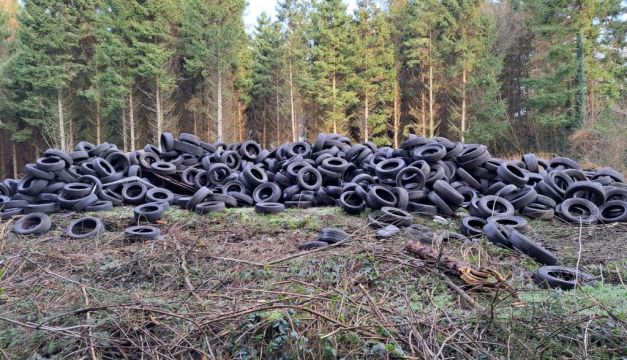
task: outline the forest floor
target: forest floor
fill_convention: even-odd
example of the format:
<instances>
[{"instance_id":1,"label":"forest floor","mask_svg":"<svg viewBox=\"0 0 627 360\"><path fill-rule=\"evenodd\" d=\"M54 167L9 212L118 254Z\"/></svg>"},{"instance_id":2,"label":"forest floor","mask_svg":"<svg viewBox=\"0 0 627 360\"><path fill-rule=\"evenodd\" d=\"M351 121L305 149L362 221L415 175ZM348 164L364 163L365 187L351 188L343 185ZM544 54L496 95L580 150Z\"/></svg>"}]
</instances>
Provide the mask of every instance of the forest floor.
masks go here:
<instances>
[{"instance_id":1,"label":"forest floor","mask_svg":"<svg viewBox=\"0 0 627 360\"><path fill-rule=\"evenodd\" d=\"M203 216L177 209L169 209L159 225L164 235L156 241L128 242L122 234L132 218L130 207L93 215L101 217L108 231L97 238L73 241L63 236L63 228L79 214L53 214L53 230L41 237L21 237L10 232L11 223L0 224L0 359L148 359L285 359L478 358L482 359L617 358L626 356L627 323L627 224L577 227L554 220L549 222L531 221L531 236L555 252L563 265L578 266L598 277L596 285L565 291L545 289L535 286L530 276L539 265L523 256L485 242L446 242L439 251L474 264L511 274L510 283L517 291L521 304L507 291L470 290L455 274L439 269L437 265L417 258L405 250L407 239L401 235L381 241L368 226L367 216L347 216L335 207L288 211L275 215L258 215L250 208L238 208ZM308 252L297 251L297 243L315 239L320 229L330 226L341 228L351 234L351 240L344 245ZM441 230L457 230L457 219L442 225L429 218L417 216L416 222Z\"/></svg>"}]
</instances>

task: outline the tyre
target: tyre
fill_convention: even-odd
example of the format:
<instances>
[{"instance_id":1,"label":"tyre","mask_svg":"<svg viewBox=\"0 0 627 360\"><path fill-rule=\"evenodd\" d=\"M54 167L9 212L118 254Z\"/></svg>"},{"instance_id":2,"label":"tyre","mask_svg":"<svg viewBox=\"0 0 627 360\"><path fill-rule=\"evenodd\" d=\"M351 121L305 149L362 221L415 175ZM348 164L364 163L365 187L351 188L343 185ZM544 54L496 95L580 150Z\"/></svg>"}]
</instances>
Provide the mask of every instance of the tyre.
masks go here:
<instances>
[{"instance_id":1,"label":"tyre","mask_svg":"<svg viewBox=\"0 0 627 360\"><path fill-rule=\"evenodd\" d=\"M384 223L393 225L406 227L413 223L413 216L408 212L404 210L398 208L392 207L382 207L380 211L380 221Z\"/></svg>"},{"instance_id":2,"label":"tyre","mask_svg":"<svg viewBox=\"0 0 627 360\"><path fill-rule=\"evenodd\" d=\"M430 191L427 196L430 202L437 208L438 212L439 213L449 217L454 215L454 211L438 194L434 191Z\"/></svg>"},{"instance_id":3,"label":"tyre","mask_svg":"<svg viewBox=\"0 0 627 360\"><path fill-rule=\"evenodd\" d=\"M509 235L509 240L513 248L518 251L530 257L536 261L544 265L553 265L557 264L557 259L551 252L547 250L539 244L533 241L527 237L516 230L512 230Z\"/></svg>"},{"instance_id":4,"label":"tyre","mask_svg":"<svg viewBox=\"0 0 627 360\"><path fill-rule=\"evenodd\" d=\"M137 182L128 183L123 186L121 193L121 195L125 203L132 205L138 205L144 202L145 195L147 191L147 188L145 184Z\"/></svg>"},{"instance_id":5,"label":"tyre","mask_svg":"<svg viewBox=\"0 0 627 360\"><path fill-rule=\"evenodd\" d=\"M509 163L503 163L497 168L497 173L506 183L515 185L519 187L524 186L528 182L529 178L527 174L521 169L519 167Z\"/></svg>"},{"instance_id":6,"label":"tyre","mask_svg":"<svg viewBox=\"0 0 627 360\"><path fill-rule=\"evenodd\" d=\"M495 222L487 222L483 228L483 232L486 238L494 244L498 246L504 247L511 248L511 243L509 239L511 230L506 228L506 227Z\"/></svg>"},{"instance_id":7,"label":"tyre","mask_svg":"<svg viewBox=\"0 0 627 360\"><path fill-rule=\"evenodd\" d=\"M355 215L359 214L364 211L366 206L366 202L354 191L346 191L341 194L339 201L339 205L346 213L350 214Z\"/></svg>"},{"instance_id":8,"label":"tyre","mask_svg":"<svg viewBox=\"0 0 627 360\"><path fill-rule=\"evenodd\" d=\"M135 226L131 226L125 229L125 235L127 239L134 240L149 240L158 238L161 234L160 229L154 226L140 225Z\"/></svg>"},{"instance_id":9,"label":"tyre","mask_svg":"<svg viewBox=\"0 0 627 360\"><path fill-rule=\"evenodd\" d=\"M255 212L258 213L262 214L273 213L277 213L281 212L285 210L285 206L283 204L275 202L259 202L255 204Z\"/></svg>"},{"instance_id":10,"label":"tyre","mask_svg":"<svg viewBox=\"0 0 627 360\"><path fill-rule=\"evenodd\" d=\"M503 198L492 195L488 195L479 199L477 206L477 211L480 217L487 218L491 216L500 215L514 215L515 210L512 204L508 201Z\"/></svg>"},{"instance_id":11,"label":"tyre","mask_svg":"<svg viewBox=\"0 0 627 360\"><path fill-rule=\"evenodd\" d=\"M498 216L493 216L486 219L486 223L489 222L495 222L506 227L516 230L522 233L529 232L530 228L527 222L524 218L518 216L508 215L496 215Z\"/></svg>"},{"instance_id":12,"label":"tyre","mask_svg":"<svg viewBox=\"0 0 627 360\"><path fill-rule=\"evenodd\" d=\"M92 237L96 236L102 233L104 233L105 229L100 219L93 217L85 217L72 221L67 227L65 232L68 237L75 239L80 239Z\"/></svg>"},{"instance_id":13,"label":"tyre","mask_svg":"<svg viewBox=\"0 0 627 360\"><path fill-rule=\"evenodd\" d=\"M412 166L408 166L399 171L396 177L396 184L398 187L402 187L407 190L420 190L424 188L426 182L426 178L423 172L419 168Z\"/></svg>"},{"instance_id":14,"label":"tyre","mask_svg":"<svg viewBox=\"0 0 627 360\"><path fill-rule=\"evenodd\" d=\"M152 202L154 203L146 203L138 206L133 209L134 219L136 221L147 221L153 223L161 218L163 214L164 210L163 205L160 203Z\"/></svg>"},{"instance_id":15,"label":"tyre","mask_svg":"<svg viewBox=\"0 0 627 360\"><path fill-rule=\"evenodd\" d=\"M443 201L444 199L451 208L456 208L460 206L464 200L463 196L447 182L443 180L437 180L433 185L434 190Z\"/></svg>"},{"instance_id":16,"label":"tyre","mask_svg":"<svg viewBox=\"0 0 627 360\"><path fill-rule=\"evenodd\" d=\"M319 236L317 240L324 242L328 244L334 244L346 241L349 237L349 234L339 229L333 228L323 228L320 232Z\"/></svg>"},{"instance_id":17,"label":"tyre","mask_svg":"<svg viewBox=\"0 0 627 360\"><path fill-rule=\"evenodd\" d=\"M24 235L40 235L44 234L50 230L52 224L50 219L47 214L41 213L33 213L22 216L14 225L13 230L16 234Z\"/></svg>"},{"instance_id":18,"label":"tyre","mask_svg":"<svg viewBox=\"0 0 627 360\"><path fill-rule=\"evenodd\" d=\"M572 199L567 199L558 206L557 211L557 215L568 222L578 224L580 223L586 225L598 223L600 213L598 207L593 203L585 199L579 198L570 198Z\"/></svg>"},{"instance_id":19,"label":"tyre","mask_svg":"<svg viewBox=\"0 0 627 360\"><path fill-rule=\"evenodd\" d=\"M559 266L544 266L539 268L534 275L534 282L539 285L550 288L559 288L563 290L568 290L572 289L579 284L579 286L586 285L590 285L594 284L595 280L594 276L578 270L574 268Z\"/></svg>"},{"instance_id":20,"label":"tyre","mask_svg":"<svg viewBox=\"0 0 627 360\"><path fill-rule=\"evenodd\" d=\"M367 205L372 209L380 209L385 206L395 207L398 200L395 194L389 189L380 185L375 185L370 187L368 194L367 201Z\"/></svg>"},{"instance_id":21,"label":"tyre","mask_svg":"<svg viewBox=\"0 0 627 360\"><path fill-rule=\"evenodd\" d=\"M209 212L222 211L226 208L225 203L220 201L205 201L196 205L195 210L198 214L203 215L209 213Z\"/></svg>"},{"instance_id":22,"label":"tyre","mask_svg":"<svg viewBox=\"0 0 627 360\"><path fill-rule=\"evenodd\" d=\"M305 242L298 245L298 249L301 250L311 250L315 249L328 247L329 245L328 243L321 241L307 241L309 242Z\"/></svg>"},{"instance_id":23,"label":"tyre","mask_svg":"<svg viewBox=\"0 0 627 360\"><path fill-rule=\"evenodd\" d=\"M619 200L612 200L607 202L599 207L600 220L604 223L627 222L627 202Z\"/></svg>"},{"instance_id":24,"label":"tyre","mask_svg":"<svg viewBox=\"0 0 627 360\"><path fill-rule=\"evenodd\" d=\"M461 231L464 235L471 236L478 236L483 235L483 228L487 222L483 219L478 217L470 216L465 216L461 219L460 226Z\"/></svg>"},{"instance_id":25,"label":"tyre","mask_svg":"<svg viewBox=\"0 0 627 360\"><path fill-rule=\"evenodd\" d=\"M146 190L145 200L149 202L166 203L173 204L174 200L174 194L170 190L163 188L157 187Z\"/></svg>"}]
</instances>

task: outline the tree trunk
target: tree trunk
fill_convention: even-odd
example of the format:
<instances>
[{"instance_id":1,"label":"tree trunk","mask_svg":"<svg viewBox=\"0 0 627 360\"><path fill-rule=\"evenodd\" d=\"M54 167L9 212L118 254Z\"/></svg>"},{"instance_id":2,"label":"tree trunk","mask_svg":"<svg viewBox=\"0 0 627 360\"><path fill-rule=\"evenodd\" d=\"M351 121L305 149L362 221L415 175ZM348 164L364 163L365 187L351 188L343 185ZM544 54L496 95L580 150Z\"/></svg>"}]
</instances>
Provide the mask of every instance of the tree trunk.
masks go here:
<instances>
[{"instance_id":1,"label":"tree trunk","mask_svg":"<svg viewBox=\"0 0 627 360\"><path fill-rule=\"evenodd\" d=\"M369 130L368 126L369 112L369 100L367 92L365 93L364 114L364 142L368 142L369 140Z\"/></svg>"},{"instance_id":2,"label":"tree trunk","mask_svg":"<svg viewBox=\"0 0 627 360\"><path fill-rule=\"evenodd\" d=\"M130 149L131 151L135 149L136 144L135 133L134 112L133 98L132 89L129 93L129 115L130 145Z\"/></svg>"},{"instance_id":3,"label":"tree trunk","mask_svg":"<svg viewBox=\"0 0 627 360\"><path fill-rule=\"evenodd\" d=\"M13 178L16 179L18 178L18 164L16 143L15 141L11 141L12 146L11 147L12 156L13 168Z\"/></svg>"},{"instance_id":4,"label":"tree trunk","mask_svg":"<svg viewBox=\"0 0 627 360\"><path fill-rule=\"evenodd\" d=\"M121 118L122 127L123 139L123 144L124 152L128 152L128 134L126 120L126 109L122 109Z\"/></svg>"},{"instance_id":5,"label":"tree trunk","mask_svg":"<svg viewBox=\"0 0 627 360\"><path fill-rule=\"evenodd\" d=\"M243 128L244 128L243 124L242 109L242 105L241 101L238 101L237 104L238 124L238 141L241 142L243 141Z\"/></svg>"},{"instance_id":6,"label":"tree trunk","mask_svg":"<svg viewBox=\"0 0 627 360\"><path fill-rule=\"evenodd\" d=\"M160 79L159 75L156 75L155 84L155 93L156 105L155 103L156 111L156 128L155 143L159 143L160 135L163 130L163 116L161 107L160 88Z\"/></svg>"},{"instance_id":7,"label":"tree trunk","mask_svg":"<svg viewBox=\"0 0 627 360\"><path fill-rule=\"evenodd\" d=\"M421 118L422 136L426 136L427 127L426 122L426 101L424 85L424 73L422 73L421 76L421 82L422 86L421 91Z\"/></svg>"},{"instance_id":8,"label":"tree trunk","mask_svg":"<svg viewBox=\"0 0 627 360\"><path fill-rule=\"evenodd\" d=\"M467 78L466 69L462 69L462 93L461 116L461 142L464 143L465 141L466 117L466 84Z\"/></svg>"},{"instance_id":9,"label":"tree trunk","mask_svg":"<svg viewBox=\"0 0 627 360\"><path fill-rule=\"evenodd\" d=\"M101 111L100 100L97 100L96 103L96 143L99 144L102 142L101 134L102 136L101 128L102 124L101 119Z\"/></svg>"},{"instance_id":10,"label":"tree trunk","mask_svg":"<svg viewBox=\"0 0 627 360\"><path fill-rule=\"evenodd\" d=\"M337 134L337 123L335 114L336 108L336 75L337 74L333 73L332 84L332 88L333 104L332 108L333 124L333 133Z\"/></svg>"},{"instance_id":11,"label":"tree trunk","mask_svg":"<svg viewBox=\"0 0 627 360\"><path fill-rule=\"evenodd\" d=\"M223 110L222 105L223 107L222 100L222 74L218 70L218 74L217 97L217 137L219 141L223 140L223 126L222 120L223 113L222 115Z\"/></svg>"},{"instance_id":12,"label":"tree trunk","mask_svg":"<svg viewBox=\"0 0 627 360\"><path fill-rule=\"evenodd\" d=\"M434 109L433 86L433 66L429 64L429 136L434 138L435 134L434 113Z\"/></svg>"},{"instance_id":13,"label":"tree trunk","mask_svg":"<svg viewBox=\"0 0 627 360\"><path fill-rule=\"evenodd\" d=\"M394 132L396 133L396 124L400 123L400 107L399 90L398 79L395 79L394 84L394 89L393 112L393 116ZM395 143L395 147L397 147L397 142L396 135L395 133L394 135ZM397 75L398 77L398 73L397 71ZM397 67L398 69L398 64Z\"/></svg>"},{"instance_id":14,"label":"tree trunk","mask_svg":"<svg viewBox=\"0 0 627 360\"><path fill-rule=\"evenodd\" d=\"M5 136L4 131L0 133L0 177L3 179L8 177L6 173L7 169L7 166L8 162L6 158L5 147Z\"/></svg>"},{"instance_id":15,"label":"tree trunk","mask_svg":"<svg viewBox=\"0 0 627 360\"><path fill-rule=\"evenodd\" d=\"M290 57L289 64L289 76L290 98L290 114L292 130L292 142L296 142L298 138L298 134L297 130L295 114L295 105L293 89L293 76L292 61Z\"/></svg>"},{"instance_id":16,"label":"tree trunk","mask_svg":"<svg viewBox=\"0 0 627 360\"><path fill-rule=\"evenodd\" d=\"M66 151L66 136L65 132L64 119L63 108L62 93L60 89L57 94L58 119L59 135L60 148L62 151Z\"/></svg>"},{"instance_id":17,"label":"tree trunk","mask_svg":"<svg viewBox=\"0 0 627 360\"><path fill-rule=\"evenodd\" d=\"M266 118L264 115L263 121L262 138L262 140L263 148L267 148L267 140L266 123Z\"/></svg>"},{"instance_id":18,"label":"tree trunk","mask_svg":"<svg viewBox=\"0 0 627 360\"><path fill-rule=\"evenodd\" d=\"M280 136L280 120L279 91L279 84L278 79L277 77L276 92L275 115L276 117L276 137L277 147L280 143L281 145Z\"/></svg>"}]
</instances>

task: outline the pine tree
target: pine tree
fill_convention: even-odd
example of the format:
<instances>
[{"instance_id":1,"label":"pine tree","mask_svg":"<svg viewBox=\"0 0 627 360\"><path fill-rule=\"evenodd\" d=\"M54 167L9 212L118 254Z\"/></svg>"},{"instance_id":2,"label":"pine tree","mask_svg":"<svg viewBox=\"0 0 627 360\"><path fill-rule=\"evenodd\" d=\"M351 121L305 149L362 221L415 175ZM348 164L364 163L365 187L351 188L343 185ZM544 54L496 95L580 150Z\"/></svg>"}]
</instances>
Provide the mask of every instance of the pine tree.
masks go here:
<instances>
[{"instance_id":1,"label":"pine tree","mask_svg":"<svg viewBox=\"0 0 627 360\"><path fill-rule=\"evenodd\" d=\"M311 28L309 32L311 36L311 56L312 66L311 70L316 104L320 106L325 124L325 131L331 131L335 133L346 133L352 126L350 117L347 111L349 107L358 103L357 95L350 87L353 75L352 68L355 60L353 46L354 40L351 36L351 26L350 19L346 13L346 7L341 0L322 0L313 3L313 11L311 15Z\"/></svg>"},{"instance_id":2,"label":"pine tree","mask_svg":"<svg viewBox=\"0 0 627 360\"><path fill-rule=\"evenodd\" d=\"M392 103L394 99L394 84L395 80L394 57L394 51L391 40L391 31L390 26L380 8L371 0L363 0L358 2L358 8L356 12L356 18L358 31L355 44L356 50L356 89L360 97L363 121L361 125L363 141L372 141L381 145L390 145L388 130L389 121L392 117ZM399 128L393 125L393 136L396 144L398 142Z\"/></svg>"},{"instance_id":3,"label":"pine tree","mask_svg":"<svg viewBox=\"0 0 627 360\"><path fill-rule=\"evenodd\" d=\"M311 82L307 69L306 57L308 49L308 38L306 34L307 22L308 17L306 4L300 0L280 0L277 5L278 20L282 26L282 34L286 52L283 57L285 59L284 70L289 92L290 120L291 125L292 141L296 141L300 138L303 138L306 127L303 123L305 117L304 110L304 97Z\"/></svg>"},{"instance_id":4,"label":"pine tree","mask_svg":"<svg viewBox=\"0 0 627 360\"><path fill-rule=\"evenodd\" d=\"M11 70L16 80L16 93L19 98L18 116L34 128L38 129L50 144L64 150L68 148L68 115L66 111L70 106L67 101L74 90L70 86L80 69L80 65L75 57L78 42L77 11L73 4L49 0L34 0L25 2L19 16L20 24L17 33L16 57Z\"/></svg>"},{"instance_id":5,"label":"pine tree","mask_svg":"<svg viewBox=\"0 0 627 360\"><path fill-rule=\"evenodd\" d=\"M235 65L238 52L246 43L242 15L245 4L243 0L223 0L208 2L201 0L186 0L184 7L184 13L182 27L182 34L183 50L186 72L191 76L201 76L211 91L212 96L216 109L216 136L219 140L223 139L224 118L223 114L225 93Z\"/></svg>"},{"instance_id":6,"label":"pine tree","mask_svg":"<svg viewBox=\"0 0 627 360\"><path fill-rule=\"evenodd\" d=\"M262 145L267 146L271 141L276 145L280 145L282 128L281 119L282 91L283 81L281 72L283 65L284 43L281 34L280 24L271 20L264 12L258 19L252 44L252 56L253 62L252 75L250 112L256 128L261 130ZM270 129L275 129L275 136L269 136Z\"/></svg>"}]
</instances>

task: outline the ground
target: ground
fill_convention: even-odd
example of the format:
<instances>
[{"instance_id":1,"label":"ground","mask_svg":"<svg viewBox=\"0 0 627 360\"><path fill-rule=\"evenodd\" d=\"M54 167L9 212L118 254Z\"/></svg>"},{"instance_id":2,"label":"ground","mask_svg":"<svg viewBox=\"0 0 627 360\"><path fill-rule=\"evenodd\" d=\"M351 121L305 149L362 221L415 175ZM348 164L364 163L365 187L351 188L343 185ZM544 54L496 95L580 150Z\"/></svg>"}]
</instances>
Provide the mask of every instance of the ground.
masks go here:
<instances>
[{"instance_id":1,"label":"ground","mask_svg":"<svg viewBox=\"0 0 627 360\"><path fill-rule=\"evenodd\" d=\"M453 273L444 271L435 263L422 260L404 250L408 239L401 236L379 241L368 224L367 216L347 216L335 207L288 211L275 215L259 215L247 207L201 216L179 209L170 209L159 224L164 234L160 240L129 243L122 234L132 219L130 208L117 208L113 212L93 214L102 218L108 232L93 239L71 240L63 236L63 228L80 214L53 215L53 230L41 237L21 237L10 232L11 222L0 223L0 290L0 357L11 359L130 359L149 358L172 359L267 359L493 358L625 358L627 319L627 224L578 227L557 221L531 221L531 237L556 252L562 264L579 267L597 276L597 285L566 292L535 287L530 277L539 265L526 257L488 243L448 241L438 251L512 276L510 283L516 290L522 305L508 292L470 289ZM309 253L297 250L297 243L315 239L321 227L338 227L351 234L350 243ZM417 215L415 221L438 230L457 230L458 218L445 225Z\"/></svg>"}]
</instances>

